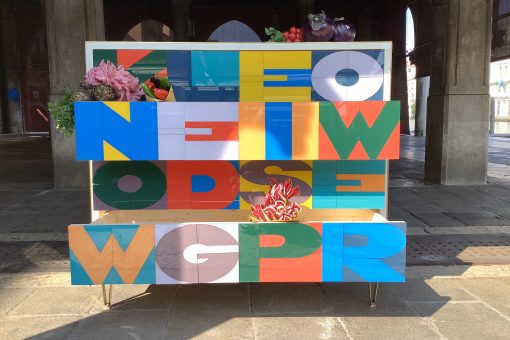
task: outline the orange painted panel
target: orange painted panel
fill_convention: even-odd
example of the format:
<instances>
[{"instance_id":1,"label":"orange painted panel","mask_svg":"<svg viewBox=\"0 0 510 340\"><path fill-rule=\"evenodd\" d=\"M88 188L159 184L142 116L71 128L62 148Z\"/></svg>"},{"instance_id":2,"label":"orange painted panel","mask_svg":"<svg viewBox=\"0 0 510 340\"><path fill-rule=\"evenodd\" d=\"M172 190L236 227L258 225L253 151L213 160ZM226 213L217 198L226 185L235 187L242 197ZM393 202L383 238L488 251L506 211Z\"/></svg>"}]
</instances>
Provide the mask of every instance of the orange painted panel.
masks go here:
<instances>
[{"instance_id":1,"label":"orange painted panel","mask_svg":"<svg viewBox=\"0 0 510 340\"><path fill-rule=\"evenodd\" d=\"M359 186L337 186L335 191L342 192L385 192L385 174L337 174L336 179L339 180L358 180L361 182Z\"/></svg>"},{"instance_id":2,"label":"orange painted panel","mask_svg":"<svg viewBox=\"0 0 510 340\"><path fill-rule=\"evenodd\" d=\"M273 258L269 259L265 258L260 258L260 282L322 282L322 245L314 252L307 256L299 258ZM315 229L322 235L322 223L319 222L315 223L307 223L307 225Z\"/></svg>"},{"instance_id":3,"label":"orange painted panel","mask_svg":"<svg viewBox=\"0 0 510 340\"><path fill-rule=\"evenodd\" d=\"M309 160L318 159L319 143L319 106L317 102L296 102L292 104L292 159Z\"/></svg>"}]
</instances>

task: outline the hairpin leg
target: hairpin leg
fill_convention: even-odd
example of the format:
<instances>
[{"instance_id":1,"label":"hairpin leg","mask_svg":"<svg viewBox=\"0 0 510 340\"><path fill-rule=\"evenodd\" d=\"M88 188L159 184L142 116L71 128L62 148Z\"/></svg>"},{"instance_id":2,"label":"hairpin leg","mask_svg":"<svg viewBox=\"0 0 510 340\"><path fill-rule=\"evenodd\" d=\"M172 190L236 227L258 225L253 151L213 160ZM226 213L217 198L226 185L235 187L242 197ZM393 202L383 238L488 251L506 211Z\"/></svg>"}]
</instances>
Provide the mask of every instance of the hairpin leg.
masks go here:
<instances>
[{"instance_id":1,"label":"hairpin leg","mask_svg":"<svg viewBox=\"0 0 510 340\"><path fill-rule=\"evenodd\" d=\"M107 297L105 284L102 284L102 290L104 305L107 305L108 308L111 308L112 294L112 289L113 285L111 283L109 286L109 290L108 297Z\"/></svg>"},{"instance_id":2,"label":"hairpin leg","mask_svg":"<svg viewBox=\"0 0 510 340\"><path fill-rule=\"evenodd\" d=\"M369 296L370 308L374 308L376 307L376 303L379 286L379 284L378 282L374 283L369 282L368 284L369 292Z\"/></svg>"}]
</instances>

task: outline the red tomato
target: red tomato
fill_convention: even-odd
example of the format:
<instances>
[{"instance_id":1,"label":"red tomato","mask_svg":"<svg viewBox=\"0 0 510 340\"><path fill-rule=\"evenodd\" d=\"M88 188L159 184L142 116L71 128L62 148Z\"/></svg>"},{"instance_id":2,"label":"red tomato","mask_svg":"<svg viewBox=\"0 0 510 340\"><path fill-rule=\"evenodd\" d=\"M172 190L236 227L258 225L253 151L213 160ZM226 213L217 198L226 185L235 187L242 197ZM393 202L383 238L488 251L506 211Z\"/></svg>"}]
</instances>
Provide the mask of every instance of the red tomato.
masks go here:
<instances>
[{"instance_id":1,"label":"red tomato","mask_svg":"<svg viewBox=\"0 0 510 340\"><path fill-rule=\"evenodd\" d=\"M149 89L151 89L155 87L154 83L150 82L152 81L147 80L146 82L145 80L145 83Z\"/></svg>"},{"instance_id":2,"label":"red tomato","mask_svg":"<svg viewBox=\"0 0 510 340\"><path fill-rule=\"evenodd\" d=\"M169 91L163 89L155 88L153 89L155 97L161 100L163 100L167 98L169 93Z\"/></svg>"},{"instance_id":3,"label":"red tomato","mask_svg":"<svg viewBox=\"0 0 510 340\"><path fill-rule=\"evenodd\" d=\"M157 76L161 78L162 77L168 77L168 75L167 68L165 68L155 74Z\"/></svg>"}]
</instances>

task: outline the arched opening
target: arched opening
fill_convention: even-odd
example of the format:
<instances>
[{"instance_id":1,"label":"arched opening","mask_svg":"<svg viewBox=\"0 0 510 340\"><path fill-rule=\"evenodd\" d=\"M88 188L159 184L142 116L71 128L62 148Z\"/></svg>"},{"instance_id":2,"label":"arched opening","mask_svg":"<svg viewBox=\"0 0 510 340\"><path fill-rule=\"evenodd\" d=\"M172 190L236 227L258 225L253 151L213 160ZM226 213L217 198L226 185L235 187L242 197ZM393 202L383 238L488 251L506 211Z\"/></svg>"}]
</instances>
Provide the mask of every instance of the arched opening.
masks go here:
<instances>
[{"instance_id":1,"label":"arched opening","mask_svg":"<svg viewBox=\"0 0 510 340\"><path fill-rule=\"evenodd\" d=\"M254 30L244 23L237 20L231 20L221 25L215 29L213 33L209 36L208 41L223 42L259 42L261 41L259 37Z\"/></svg>"},{"instance_id":2,"label":"arched opening","mask_svg":"<svg viewBox=\"0 0 510 340\"><path fill-rule=\"evenodd\" d=\"M416 67L412 59L409 55L414 50L415 46L415 27L412 13L409 7L406 10L406 56L406 65L408 100L409 123L410 133L417 132L415 131L420 130L416 128L416 110L417 90L416 71Z\"/></svg>"},{"instance_id":3,"label":"arched opening","mask_svg":"<svg viewBox=\"0 0 510 340\"><path fill-rule=\"evenodd\" d=\"M140 22L130 29L128 33L124 36L123 41L148 41L167 42L174 41L174 32L166 25L158 21L151 19Z\"/></svg>"}]
</instances>

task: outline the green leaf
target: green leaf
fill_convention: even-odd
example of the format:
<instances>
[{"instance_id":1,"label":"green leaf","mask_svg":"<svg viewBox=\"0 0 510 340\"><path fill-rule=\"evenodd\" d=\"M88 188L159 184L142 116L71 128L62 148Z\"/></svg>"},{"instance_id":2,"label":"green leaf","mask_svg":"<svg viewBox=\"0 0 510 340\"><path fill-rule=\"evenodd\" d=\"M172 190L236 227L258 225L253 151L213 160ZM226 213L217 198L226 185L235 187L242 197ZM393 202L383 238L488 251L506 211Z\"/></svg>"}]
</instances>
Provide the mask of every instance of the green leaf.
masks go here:
<instances>
[{"instance_id":1,"label":"green leaf","mask_svg":"<svg viewBox=\"0 0 510 340\"><path fill-rule=\"evenodd\" d=\"M75 125L74 118L74 107L73 92L68 89L64 90L64 97L60 101L47 103L50 113L55 120L57 129L65 136L70 137L73 133Z\"/></svg>"},{"instance_id":2,"label":"green leaf","mask_svg":"<svg viewBox=\"0 0 510 340\"><path fill-rule=\"evenodd\" d=\"M145 95L154 99L156 99L156 98L149 87L144 83L140 83L140 85Z\"/></svg>"},{"instance_id":3,"label":"green leaf","mask_svg":"<svg viewBox=\"0 0 510 340\"><path fill-rule=\"evenodd\" d=\"M160 84L159 88L166 89L164 90L169 90L170 88L170 83L168 78L166 77L159 77L160 83Z\"/></svg>"}]
</instances>

